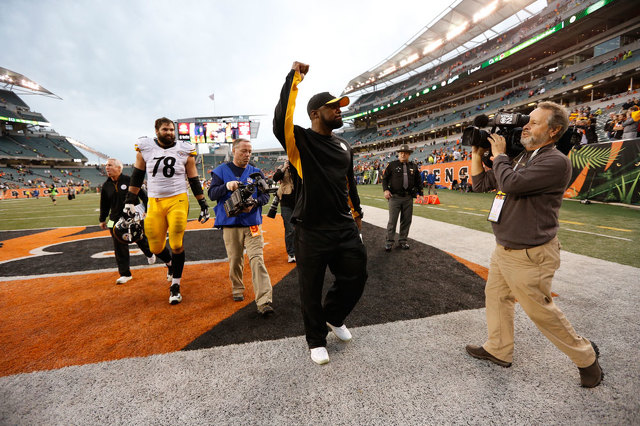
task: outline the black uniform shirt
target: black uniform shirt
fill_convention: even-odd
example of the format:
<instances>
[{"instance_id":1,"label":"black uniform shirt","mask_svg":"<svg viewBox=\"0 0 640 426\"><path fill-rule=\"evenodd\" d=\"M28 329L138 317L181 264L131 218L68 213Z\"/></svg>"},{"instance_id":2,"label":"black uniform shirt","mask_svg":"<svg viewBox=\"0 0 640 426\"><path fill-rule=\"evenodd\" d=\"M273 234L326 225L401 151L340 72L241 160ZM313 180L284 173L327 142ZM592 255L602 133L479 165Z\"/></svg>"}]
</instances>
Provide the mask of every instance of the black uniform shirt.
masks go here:
<instances>
[{"instance_id":1,"label":"black uniform shirt","mask_svg":"<svg viewBox=\"0 0 640 426\"><path fill-rule=\"evenodd\" d=\"M390 162L384 172L382 181L383 191L389 190L392 194L400 196L415 196L422 193L422 184L419 171L417 165L410 161L407 162L408 188L406 189L403 188L403 163L398 160Z\"/></svg>"},{"instance_id":2,"label":"black uniform shirt","mask_svg":"<svg viewBox=\"0 0 640 426\"><path fill-rule=\"evenodd\" d=\"M122 211L124 207L126 197L131 177L121 174L116 183L109 177L102 186L100 202L100 213L99 222L105 222L108 215L113 222L118 220L122 215ZM147 197L146 193L142 188L137 195L146 207L147 201Z\"/></svg>"}]
</instances>

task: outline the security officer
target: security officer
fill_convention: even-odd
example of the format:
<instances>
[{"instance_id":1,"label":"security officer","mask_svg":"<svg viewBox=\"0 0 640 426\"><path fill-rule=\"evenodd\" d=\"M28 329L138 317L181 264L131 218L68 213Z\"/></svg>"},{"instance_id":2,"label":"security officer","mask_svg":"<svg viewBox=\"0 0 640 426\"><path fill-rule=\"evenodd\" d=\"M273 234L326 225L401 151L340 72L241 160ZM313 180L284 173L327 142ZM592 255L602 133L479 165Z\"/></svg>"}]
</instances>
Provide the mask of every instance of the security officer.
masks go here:
<instances>
[{"instance_id":1,"label":"security officer","mask_svg":"<svg viewBox=\"0 0 640 426\"><path fill-rule=\"evenodd\" d=\"M390 252L394 244L398 215L400 215L400 229L398 241L400 249L409 249L407 242L407 238L412 220L413 202L413 198L419 195L423 195L420 173L416 164L408 160L413 150L406 144L402 144L398 150L398 160L390 162L384 172L382 183L385 198L388 200L389 208L389 221L387 227L387 236L385 244L385 251Z\"/></svg>"}]
</instances>

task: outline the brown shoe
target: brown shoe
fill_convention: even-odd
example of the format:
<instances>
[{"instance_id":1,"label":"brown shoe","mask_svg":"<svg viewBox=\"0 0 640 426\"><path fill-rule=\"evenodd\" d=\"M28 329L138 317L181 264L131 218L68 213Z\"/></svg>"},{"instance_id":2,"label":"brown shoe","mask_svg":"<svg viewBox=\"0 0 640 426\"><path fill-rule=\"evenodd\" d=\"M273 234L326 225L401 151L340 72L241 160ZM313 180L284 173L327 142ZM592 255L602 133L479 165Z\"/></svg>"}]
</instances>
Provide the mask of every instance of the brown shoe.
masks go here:
<instances>
[{"instance_id":1,"label":"brown shoe","mask_svg":"<svg viewBox=\"0 0 640 426\"><path fill-rule=\"evenodd\" d=\"M272 307L270 302L265 303L265 304L258 306L257 310L259 314L263 316L264 317L266 317L275 313L274 309Z\"/></svg>"},{"instance_id":2,"label":"brown shoe","mask_svg":"<svg viewBox=\"0 0 640 426\"><path fill-rule=\"evenodd\" d=\"M598 361L599 355L599 350L596 344L591 341L591 345L592 345L596 354L596 359L593 364L587 367L581 368L579 367L580 376L581 380L581 386L591 388L598 386L601 382L604 376L604 374L600 366Z\"/></svg>"},{"instance_id":3,"label":"brown shoe","mask_svg":"<svg viewBox=\"0 0 640 426\"><path fill-rule=\"evenodd\" d=\"M473 357L479 359L485 359L490 361L498 365L507 368L513 364L510 362L503 361L495 357L489 353L481 346L471 345L467 345L466 348L467 353Z\"/></svg>"}]
</instances>

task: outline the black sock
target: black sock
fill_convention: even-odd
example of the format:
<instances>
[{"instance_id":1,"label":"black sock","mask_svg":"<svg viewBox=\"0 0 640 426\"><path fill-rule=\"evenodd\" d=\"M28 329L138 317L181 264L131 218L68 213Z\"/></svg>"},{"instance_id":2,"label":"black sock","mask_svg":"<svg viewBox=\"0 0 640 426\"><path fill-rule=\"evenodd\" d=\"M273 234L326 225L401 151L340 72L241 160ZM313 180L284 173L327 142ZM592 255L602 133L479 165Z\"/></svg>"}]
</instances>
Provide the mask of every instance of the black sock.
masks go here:
<instances>
[{"instance_id":1,"label":"black sock","mask_svg":"<svg viewBox=\"0 0 640 426\"><path fill-rule=\"evenodd\" d=\"M156 255L158 257L157 258L161 259L164 263L166 263L170 262L172 258L170 250L165 246L162 252Z\"/></svg>"},{"instance_id":2,"label":"black sock","mask_svg":"<svg viewBox=\"0 0 640 426\"><path fill-rule=\"evenodd\" d=\"M185 253L184 251L180 253L172 253L172 259L173 279L177 279L181 278L184 265L185 261Z\"/></svg>"}]
</instances>

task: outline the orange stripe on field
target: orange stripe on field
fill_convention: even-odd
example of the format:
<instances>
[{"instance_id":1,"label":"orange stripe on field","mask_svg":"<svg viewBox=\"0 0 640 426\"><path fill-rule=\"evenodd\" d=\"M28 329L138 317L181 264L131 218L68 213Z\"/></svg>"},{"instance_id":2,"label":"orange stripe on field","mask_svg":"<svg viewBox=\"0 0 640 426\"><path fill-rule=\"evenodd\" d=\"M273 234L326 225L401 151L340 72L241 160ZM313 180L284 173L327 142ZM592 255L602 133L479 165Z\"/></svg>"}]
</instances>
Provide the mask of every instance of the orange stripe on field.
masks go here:
<instances>
[{"instance_id":1,"label":"orange stripe on field","mask_svg":"<svg viewBox=\"0 0 640 426\"><path fill-rule=\"evenodd\" d=\"M58 228L29 235L15 238L3 241L3 246L0 252L0 261L4 261L29 256L32 250L49 245L103 236L110 237L109 230L102 230L87 234L73 235L86 230L85 226L73 227ZM210 229L213 225L213 218L203 225L196 220L187 222L186 230L205 229Z\"/></svg>"},{"instance_id":2,"label":"orange stripe on field","mask_svg":"<svg viewBox=\"0 0 640 426\"><path fill-rule=\"evenodd\" d=\"M55 278L46 278L0 282L0 295L3 325L0 329L0 340L4 349L0 353L0 376L124 358L145 356L179 350L199 336L247 305L254 303L249 264L245 256L244 280L246 288L244 302L232 302L231 286L228 276L228 263L185 265L182 282L183 302L175 306L168 305L169 284L166 280L166 269L162 266L133 271L133 279L125 284L116 286L117 272L103 273L92 273ZM293 269L294 265L288 264L281 220L266 219L263 225L265 243L270 244L264 254L268 272L274 285ZM189 222L188 229L210 228L212 223L203 224ZM277 299L274 304L277 311Z\"/></svg>"}]
</instances>

